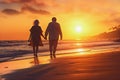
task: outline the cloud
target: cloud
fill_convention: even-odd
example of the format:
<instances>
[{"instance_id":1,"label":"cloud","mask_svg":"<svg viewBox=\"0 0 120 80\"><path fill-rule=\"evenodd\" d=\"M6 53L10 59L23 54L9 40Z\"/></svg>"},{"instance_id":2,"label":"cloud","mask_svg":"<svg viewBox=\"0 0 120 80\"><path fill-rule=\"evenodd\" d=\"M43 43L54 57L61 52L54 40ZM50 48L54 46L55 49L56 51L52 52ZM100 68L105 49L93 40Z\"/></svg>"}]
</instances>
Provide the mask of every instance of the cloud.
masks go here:
<instances>
[{"instance_id":1,"label":"cloud","mask_svg":"<svg viewBox=\"0 0 120 80\"><path fill-rule=\"evenodd\" d=\"M34 9L32 6L28 6L26 5L22 7L21 10L23 12L29 11L29 12L37 14L49 15L51 13L45 10L39 9L34 7Z\"/></svg>"},{"instance_id":2,"label":"cloud","mask_svg":"<svg viewBox=\"0 0 120 80\"><path fill-rule=\"evenodd\" d=\"M103 20L102 23L111 24L116 24L116 25L120 24L120 17L116 17L118 18L111 18Z\"/></svg>"},{"instance_id":3,"label":"cloud","mask_svg":"<svg viewBox=\"0 0 120 80\"><path fill-rule=\"evenodd\" d=\"M48 15L51 14L50 12L46 10L47 8L46 9L47 5L47 4L41 0L42 1L36 0L1 0L0 3L0 4L4 4L4 6L6 6L4 10L4 7L2 7L3 9L2 13L8 14L12 15L10 14L14 15L12 14L18 14L28 12L36 14ZM19 11L16 10L20 9L19 10ZM6 9L9 8L11 9ZM20 5L17 5L18 4Z\"/></svg>"},{"instance_id":4,"label":"cloud","mask_svg":"<svg viewBox=\"0 0 120 80\"><path fill-rule=\"evenodd\" d=\"M27 3L32 1L34 0L1 0L0 3L8 4L9 3L25 3L23 2Z\"/></svg>"},{"instance_id":5,"label":"cloud","mask_svg":"<svg viewBox=\"0 0 120 80\"><path fill-rule=\"evenodd\" d=\"M12 9L5 9L1 11L3 12L2 13L9 15L15 15L20 14L20 12L16 10Z\"/></svg>"},{"instance_id":6,"label":"cloud","mask_svg":"<svg viewBox=\"0 0 120 80\"><path fill-rule=\"evenodd\" d=\"M1 4L6 4L7 5L15 3L16 4L28 5L32 6L36 6L43 7L47 6L46 3L41 0L42 1L36 0L1 0L0 3Z\"/></svg>"},{"instance_id":7,"label":"cloud","mask_svg":"<svg viewBox=\"0 0 120 80\"><path fill-rule=\"evenodd\" d=\"M104 18L103 16L103 21L102 19L101 23L106 24L113 24L117 25L120 24L120 11L111 11L108 13L107 14Z\"/></svg>"},{"instance_id":8,"label":"cloud","mask_svg":"<svg viewBox=\"0 0 120 80\"><path fill-rule=\"evenodd\" d=\"M120 17L117 18L116 17L113 21L120 24Z\"/></svg>"},{"instance_id":9,"label":"cloud","mask_svg":"<svg viewBox=\"0 0 120 80\"><path fill-rule=\"evenodd\" d=\"M5 9L1 11L3 13L9 15L18 15L23 13L28 12L36 14L48 15L51 14L51 13L45 10L39 9L37 9L27 6L24 7L23 8L22 6L21 11L18 11L14 9Z\"/></svg>"},{"instance_id":10,"label":"cloud","mask_svg":"<svg viewBox=\"0 0 120 80\"><path fill-rule=\"evenodd\" d=\"M120 1L118 0L97 0L99 1L93 0L75 0L77 1L71 0L0 0L0 3L4 3L2 2L6 3L6 6L10 4L14 5L14 3L17 4L21 4L19 5L17 6L18 9L18 6L19 6L19 10L21 9L21 12L30 11L28 12L39 14L46 14L44 15L52 13L54 14L59 13L57 14L61 13L59 14L64 13L71 13L84 14L89 12L89 14L98 15L107 15L111 12L109 11L114 12L110 10L114 9L112 10L118 10L119 8L119 3ZM14 8L16 8L16 5L15 6Z\"/></svg>"}]
</instances>

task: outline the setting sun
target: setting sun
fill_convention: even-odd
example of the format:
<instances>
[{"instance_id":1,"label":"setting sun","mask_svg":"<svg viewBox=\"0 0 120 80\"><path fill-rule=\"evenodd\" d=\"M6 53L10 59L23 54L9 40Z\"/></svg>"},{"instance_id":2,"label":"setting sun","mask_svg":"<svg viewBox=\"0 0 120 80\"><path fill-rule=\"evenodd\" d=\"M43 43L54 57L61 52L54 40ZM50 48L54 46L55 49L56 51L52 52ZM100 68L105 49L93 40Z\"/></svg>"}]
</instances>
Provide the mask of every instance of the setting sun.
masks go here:
<instances>
[{"instance_id":1,"label":"setting sun","mask_svg":"<svg viewBox=\"0 0 120 80\"><path fill-rule=\"evenodd\" d=\"M78 32L82 32L82 30L81 26L76 26L75 31Z\"/></svg>"}]
</instances>

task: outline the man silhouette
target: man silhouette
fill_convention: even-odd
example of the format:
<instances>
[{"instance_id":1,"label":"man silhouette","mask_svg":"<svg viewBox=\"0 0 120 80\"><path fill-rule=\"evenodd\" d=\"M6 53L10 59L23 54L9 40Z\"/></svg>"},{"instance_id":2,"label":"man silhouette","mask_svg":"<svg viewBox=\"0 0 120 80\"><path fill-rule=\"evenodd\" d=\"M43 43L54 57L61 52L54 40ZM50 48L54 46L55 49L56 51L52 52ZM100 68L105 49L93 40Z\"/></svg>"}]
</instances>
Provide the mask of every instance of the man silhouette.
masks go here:
<instances>
[{"instance_id":1,"label":"man silhouette","mask_svg":"<svg viewBox=\"0 0 120 80\"><path fill-rule=\"evenodd\" d=\"M57 21L56 23L57 20L56 17L53 17L52 20L53 21L49 23L47 28L45 32L45 38L47 41L47 37L49 34L49 44L50 56L51 60L52 58L56 58L56 55L55 55L58 42L59 38L59 35L61 40L62 40L62 33L60 25Z\"/></svg>"}]
</instances>

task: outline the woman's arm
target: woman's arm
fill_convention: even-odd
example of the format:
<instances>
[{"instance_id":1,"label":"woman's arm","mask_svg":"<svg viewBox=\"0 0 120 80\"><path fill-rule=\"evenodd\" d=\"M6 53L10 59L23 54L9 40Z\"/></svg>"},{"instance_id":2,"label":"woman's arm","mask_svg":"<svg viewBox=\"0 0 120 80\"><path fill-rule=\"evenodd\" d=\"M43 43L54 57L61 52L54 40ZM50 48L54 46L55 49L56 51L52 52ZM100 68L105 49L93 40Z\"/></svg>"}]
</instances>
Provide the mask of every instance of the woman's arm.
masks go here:
<instances>
[{"instance_id":1,"label":"woman's arm","mask_svg":"<svg viewBox=\"0 0 120 80\"><path fill-rule=\"evenodd\" d=\"M28 42L32 41L31 40L31 32L28 39Z\"/></svg>"},{"instance_id":2,"label":"woman's arm","mask_svg":"<svg viewBox=\"0 0 120 80\"><path fill-rule=\"evenodd\" d=\"M41 33L41 36L45 39L44 35Z\"/></svg>"}]
</instances>

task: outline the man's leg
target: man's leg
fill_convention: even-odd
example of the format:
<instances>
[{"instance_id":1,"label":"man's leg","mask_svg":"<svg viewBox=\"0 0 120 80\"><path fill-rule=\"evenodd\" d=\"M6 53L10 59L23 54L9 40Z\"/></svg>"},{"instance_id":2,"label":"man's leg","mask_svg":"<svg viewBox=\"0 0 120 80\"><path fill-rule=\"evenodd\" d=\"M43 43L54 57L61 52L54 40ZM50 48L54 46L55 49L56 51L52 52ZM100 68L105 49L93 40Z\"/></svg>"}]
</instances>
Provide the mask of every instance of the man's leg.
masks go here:
<instances>
[{"instance_id":1,"label":"man's leg","mask_svg":"<svg viewBox=\"0 0 120 80\"><path fill-rule=\"evenodd\" d=\"M54 42L53 51L53 55L55 59L56 57L56 50L58 42L58 40L55 40Z\"/></svg>"},{"instance_id":2,"label":"man's leg","mask_svg":"<svg viewBox=\"0 0 120 80\"><path fill-rule=\"evenodd\" d=\"M49 46L50 56L51 60L53 57L52 56L53 52L52 48L53 44L53 41L51 39L49 42Z\"/></svg>"}]
</instances>

